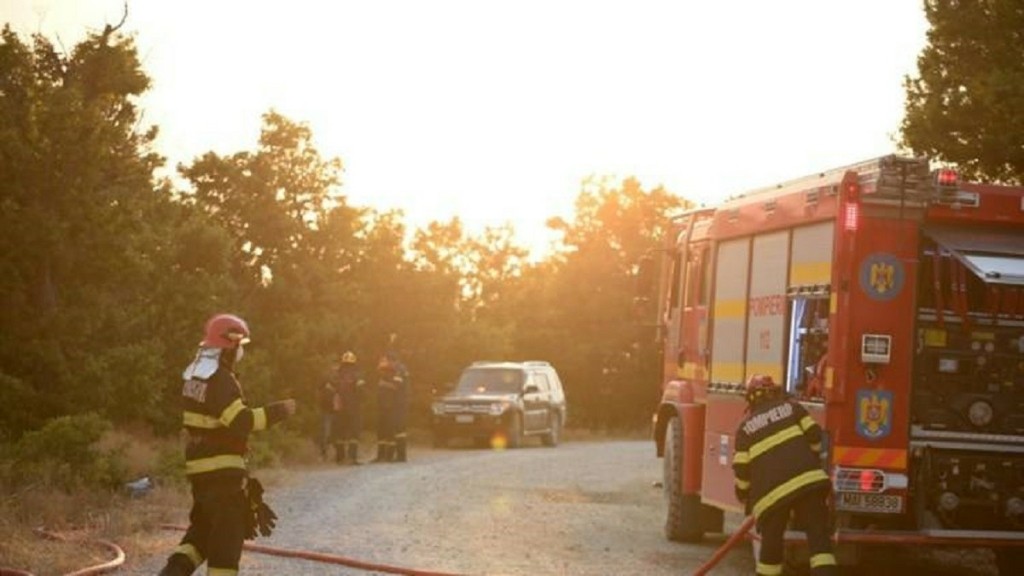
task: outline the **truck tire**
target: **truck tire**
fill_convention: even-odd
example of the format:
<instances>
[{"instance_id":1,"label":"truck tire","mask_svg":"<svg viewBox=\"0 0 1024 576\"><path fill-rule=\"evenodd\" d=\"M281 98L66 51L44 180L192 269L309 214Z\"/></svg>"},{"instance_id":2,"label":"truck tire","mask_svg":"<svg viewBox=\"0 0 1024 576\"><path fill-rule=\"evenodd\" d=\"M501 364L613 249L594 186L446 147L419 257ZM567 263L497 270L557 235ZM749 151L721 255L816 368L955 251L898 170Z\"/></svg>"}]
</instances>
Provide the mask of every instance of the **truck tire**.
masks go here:
<instances>
[{"instance_id":1,"label":"truck tire","mask_svg":"<svg viewBox=\"0 0 1024 576\"><path fill-rule=\"evenodd\" d=\"M667 505L665 532L667 539L678 542L698 542L703 536L700 514L701 504L698 494L682 494L681 480L685 464L682 460L682 421L678 418L672 418L667 426L663 466L663 490Z\"/></svg>"}]
</instances>

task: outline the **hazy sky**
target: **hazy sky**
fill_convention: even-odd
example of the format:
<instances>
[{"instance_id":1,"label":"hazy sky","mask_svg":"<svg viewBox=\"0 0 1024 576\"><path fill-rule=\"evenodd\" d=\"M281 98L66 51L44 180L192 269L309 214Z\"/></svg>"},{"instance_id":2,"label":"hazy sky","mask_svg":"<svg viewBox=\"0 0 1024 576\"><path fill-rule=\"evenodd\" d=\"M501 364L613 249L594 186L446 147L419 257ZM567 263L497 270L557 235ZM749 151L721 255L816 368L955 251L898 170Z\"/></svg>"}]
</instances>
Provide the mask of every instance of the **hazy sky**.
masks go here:
<instances>
[{"instance_id":1,"label":"hazy sky","mask_svg":"<svg viewBox=\"0 0 1024 576\"><path fill-rule=\"evenodd\" d=\"M124 30L134 32L153 87L144 102L145 121L161 126L160 148L174 166L210 150L223 153L255 149L262 113L273 107L293 120L309 123L322 155L341 158L345 166L343 191L353 204L404 209L411 226L459 215L472 231L510 221L532 246L547 240L542 223L552 215L570 216L582 180L589 175L637 176L648 189L660 184L676 194L710 204L736 193L895 151L894 139L903 113L903 75L914 74L927 29L921 0L512 0L312 0L268 1L216 0L131 0ZM0 19L24 34L38 31L70 48L92 30L120 21L124 0L0 0Z\"/></svg>"}]
</instances>

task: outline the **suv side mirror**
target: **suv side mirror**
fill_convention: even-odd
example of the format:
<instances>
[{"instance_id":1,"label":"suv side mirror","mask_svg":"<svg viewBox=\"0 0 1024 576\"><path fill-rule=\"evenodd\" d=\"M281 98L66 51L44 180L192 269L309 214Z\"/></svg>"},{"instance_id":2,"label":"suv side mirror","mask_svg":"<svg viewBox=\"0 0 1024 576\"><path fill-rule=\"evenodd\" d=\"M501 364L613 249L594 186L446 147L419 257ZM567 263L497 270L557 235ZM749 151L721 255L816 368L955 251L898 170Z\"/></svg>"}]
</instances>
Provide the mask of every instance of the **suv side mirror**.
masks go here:
<instances>
[{"instance_id":1,"label":"suv side mirror","mask_svg":"<svg viewBox=\"0 0 1024 576\"><path fill-rule=\"evenodd\" d=\"M535 384L528 384L524 389L523 394L539 393L539 387Z\"/></svg>"}]
</instances>

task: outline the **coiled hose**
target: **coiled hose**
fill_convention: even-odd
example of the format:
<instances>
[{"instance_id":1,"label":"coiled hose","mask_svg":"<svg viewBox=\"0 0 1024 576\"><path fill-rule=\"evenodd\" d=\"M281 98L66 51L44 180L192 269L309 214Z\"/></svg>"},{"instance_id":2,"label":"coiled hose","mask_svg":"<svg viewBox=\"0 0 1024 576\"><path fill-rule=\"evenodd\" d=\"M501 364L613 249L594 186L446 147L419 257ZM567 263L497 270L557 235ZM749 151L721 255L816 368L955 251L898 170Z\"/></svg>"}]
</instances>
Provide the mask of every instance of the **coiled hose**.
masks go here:
<instances>
[{"instance_id":1,"label":"coiled hose","mask_svg":"<svg viewBox=\"0 0 1024 576\"><path fill-rule=\"evenodd\" d=\"M70 572L63 576L90 576L107 572L123 565L127 557L119 546L106 540L97 539L90 541L109 550L114 555L113 559L99 564ZM59 533L41 529L34 530L36 534L43 538L63 542L70 541L67 537ZM30 572L16 569L0 567L0 576L35 576Z\"/></svg>"}]
</instances>

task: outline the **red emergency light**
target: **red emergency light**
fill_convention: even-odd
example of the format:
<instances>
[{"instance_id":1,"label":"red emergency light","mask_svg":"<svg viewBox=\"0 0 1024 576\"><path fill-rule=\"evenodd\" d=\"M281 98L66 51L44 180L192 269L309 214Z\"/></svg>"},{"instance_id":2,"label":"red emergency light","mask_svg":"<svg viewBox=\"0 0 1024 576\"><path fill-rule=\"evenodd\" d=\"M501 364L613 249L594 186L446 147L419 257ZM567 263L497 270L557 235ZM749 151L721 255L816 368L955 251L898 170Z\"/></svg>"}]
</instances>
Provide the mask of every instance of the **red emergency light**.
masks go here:
<instances>
[{"instance_id":1,"label":"red emergency light","mask_svg":"<svg viewBox=\"0 0 1024 576\"><path fill-rule=\"evenodd\" d=\"M959 180L958 173L952 169L938 169L935 174L935 179L936 185L940 187L940 188L953 187L957 186Z\"/></svg>"},{"instance_id":2,"label":"red emergency light","mask_svg":"<svg viewBox=\"0 0 1024 576\"><path fill-rule=\"evenodd\" d=\"M876 475L876 471L872 470L862 470L860 474L859 485L860 490L864 492L870 492L875 491Z\"/></svg>"},{"instance_id":3,"label":"red emergency light","mask_svg":"<svg viewBox=\"0 0 1024 576\"><path fill-rule=\"evenodd\" d=\"M844 205L844 230L849 231L856 231L859 226L859 205L855 202L849 202Z\"/></svg>"}]
</instances>

